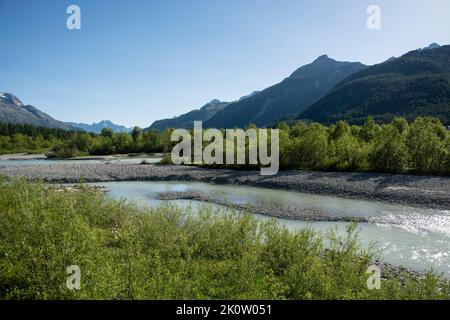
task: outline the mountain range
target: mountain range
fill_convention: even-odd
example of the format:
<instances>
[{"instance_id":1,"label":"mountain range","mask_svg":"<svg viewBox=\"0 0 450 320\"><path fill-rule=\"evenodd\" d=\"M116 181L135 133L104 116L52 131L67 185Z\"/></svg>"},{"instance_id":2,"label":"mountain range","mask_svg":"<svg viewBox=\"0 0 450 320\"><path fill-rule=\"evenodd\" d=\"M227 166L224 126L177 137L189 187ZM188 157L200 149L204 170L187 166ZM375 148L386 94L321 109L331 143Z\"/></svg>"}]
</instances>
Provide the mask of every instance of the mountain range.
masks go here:
<instances>
[{"instance_id":1,"label":"mountain range","mask_svg":"<svg viewBox=\"0 0 450 320\"><path fill-rule=\"evenodd\" d=\"M337 61L324 54L311 63L299 68L288 77L279 83L260 91L256 91L233 102L224 102L214 99L200 108L170 119L157 120L147 129L184 128L191 128L195 120L204 121L203 127L225 128L244 127L252 123L260 127L271 126L286 119L295 119L331 123L340 120L346 120L352 123L361 123L369 115L380 121L388 121L396 116L403 116L411 120L416 117L427 115L440 118L446 125L450 125L450 45L442 46L434 43L427 47L411 51L397 58L393 57L382 63L370 66L357 62L349 62ZM9 93L0 93L0 122L19 123L70 130L81 130L98 133L104 128L110 128L117 132L131 131L130 129L105 120L91 125L79 123L59 121L30 105L25 105L16 97Z\"/></svg>"},{"instance_id":2,"label":"mountain range","mask_svg":"<svg viewBox=\"0 0 450 320\"><path fill-rule=\"evenodd\" d=\"M214 115L208 114L209 119L205 121L205 117L198 117L196 113L188 113L190 123L194 120L204 120L204 127L228 128L243 127L253 123L259 126L272 126L285 119L297 119L329 123L342 119L355 123L361 123L370 114L380 121L388 121L396 116L403 116L411 120L418 116L430 115L439 118L446 124L450 124L450 82L449 78L450 58L449 46L443 46L433 43L427 47L411 51L398 58L393 57L382 63L371 66L366 66L358 62L347 62L337 61L324 54L311 63L298 69L281 82L254 94L247 98L230 103L223 108L214 110ZM164 128L165 122L156 122L152 127Z\"/></svg>"},{"instance_id":3,"label":"mountain range","mask_svg":"<svg viewBox=\"0 0 450 320\"><path fill-rule=\"evenodd\" d=\"M89 132L100 133L103 128L110 128L115 132L126 132L132 130L123 126L117 125L108 120L104 120L93 124L92 125L80 123L64 122L57 120L33 106L23 104L19 98L12 94L0 92L0 122L18 124L28 124L39 127L59 128L59 129L79 131L81 130Z\"/></svg>"},{"instance_id":4,"label":"mountain range","mask_svg":"<svg viewBox=\"0 0 450 320\"><path fill-rule=\"evenodd\" d=\"M412 51L400 57L391 59L383 63L372 66L359 71L349 76L336 85L329 93L297 117L299 119L305 119L325 123L332 123L338 120L346 120L353 123L361 123L369 114L379 121L388 121L396 116L403 116L411 120L419 116L429 115L440 118L444 123L450 123L450 45L440 47L435 43L426 48Z\"/></svg>"},{"instance_id":5,"label":"mountain range","mask_svg":"<svg viewBox=\"0 0 450 320\"><path fill-rule=\"evenodd\" d=\"M119 125L115 124L109 120L103 120L99 122L91 124L69 122L68 124L69 124L73 127L80 129L87 132L91 132L95 133L100 134L103 129L105 128L109 128L113 130L113 132L128 132L132 130L132 128L128 128L122 125Z\"/></svg>"},{"instance_id":6,"label":"mountain range","mask_svg":"<svg viewBox=\"0 0 450 320\"><path fill-rule=\"evenodd\" d=\"M156 121L148 128L146 130L150 129L154 129L163 130L166 128L193 128L193 121L201 121L206 122L219 113L231 104L241 102L254 96L259 94L259 91L255 91L250 94L242 97L238 100L232 103L228 102L223 102L217 99L212 100L200 108L170 119L165 119Z\"/></svg>"},{"instance_id":7,"label":"mountain range","mask_svg":"<svg viewBox=\"0 0 450 320\"><path fill-rule=\"evenodd\" d=\"M5 123L26 124L43 127L58 128L68 130L73 130L74 128L69 124L57 120L39 110L33 106L24 104L15 96L9 93L0 93L0 121Z\"/></svg>"},{"instance_id":8,"label":"mountain range","mask_svg":"<svg viewBox=\"0 0 450 320\"><path fill-rule=\"evenodd\" d=\"M301 67L281 82L247 98L230 104L207 121L203 126L207 127L226 128L243 127L251 123L261 126L266 126L290 114L294 114L304 110L310 105L322 97L334 87L338 83L346 77L356 72L366 68L366 66L358 62L342 62L334 60L325 55L323 55L310 64Z\"/></svg>"},{"instance_id":9,"label":"mountain range","mask_svg":"<svg viewBox=\"0 0 450 320\"><path fill-rule=\"evenodd\" d=\"M163 130L166 128L193 128L193 121L206 121L229 105L229 103L220 101L216 99L214 99L197 110L194 110L171 119L165 119L154 122L148 129L154 129Z\"/></svg>"}]
</instances>

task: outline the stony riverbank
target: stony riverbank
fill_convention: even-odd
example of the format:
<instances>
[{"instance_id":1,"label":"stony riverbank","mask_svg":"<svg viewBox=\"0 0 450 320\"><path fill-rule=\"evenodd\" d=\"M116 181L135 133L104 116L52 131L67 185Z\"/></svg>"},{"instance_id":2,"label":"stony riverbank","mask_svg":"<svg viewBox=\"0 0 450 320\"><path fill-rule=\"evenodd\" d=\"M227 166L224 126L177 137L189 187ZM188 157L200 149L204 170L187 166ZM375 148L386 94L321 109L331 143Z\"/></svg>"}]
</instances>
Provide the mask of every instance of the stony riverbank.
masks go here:
<instances>
[{"instance_id":1,"label":"stony riverbank","mask_svg":"<svg viewBox=\"0 0 450 320\"><path fill-rule=\"evenodd\" d=\"M222 199L210 197L210 196L202 192L196 191L186 191L182 192L171 192L161 193L156 196L160 200L192 200L215 204L238 210L266 216L291 220L312 221L337 221L350 222L354 221L363 222L368 222L363 218L358 218L347 216L331 216L325 212L315 209L297 208L267 201L255 201L243 203L237 203Z\"/></svg>"},{"instance_id":2,"label":"stony riverbank","mask_svg":"<svg viewBox=\"0 0 450 320\"><path fill-rule=\"evenodd\" d=\"M88 190L90 192L98 195L102 195L106 193L107 191L105 187L101 186L81 185L54 185L53 189L58 192L70 192L74 193L76 192L80 192L84 190Z\"/></svg>"},{"instance_id":3,"label":"stony riverbank","mask_svg":"<svg viewBox=\"0 0 450 320\"><path fill-rule=\"evenodd\" d=\"M427 208L450 209L450 177L439 177L369 173L315 172L284 171L274 176L262 176L256 171L238 171L219 169L206 169L197 167L126 164L75 164L60 164L49 166L44 165L0 167L0 175L11 177L21 176L34 180L42 180L53 183L103 182L114 181L183 181L206 182L219 184L244 185L301 192L354 199L373 200Z\"/></svg>"}]
</instances>

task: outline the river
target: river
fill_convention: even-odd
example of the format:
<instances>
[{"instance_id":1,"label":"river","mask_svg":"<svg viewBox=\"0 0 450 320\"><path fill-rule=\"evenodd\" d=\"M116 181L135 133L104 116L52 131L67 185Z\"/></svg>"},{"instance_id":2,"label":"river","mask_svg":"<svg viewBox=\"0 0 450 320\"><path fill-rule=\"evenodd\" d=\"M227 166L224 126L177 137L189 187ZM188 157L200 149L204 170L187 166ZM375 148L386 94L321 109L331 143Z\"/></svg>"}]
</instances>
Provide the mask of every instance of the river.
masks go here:
<instances>
[{"instance_id":1,"label":"river","mask_svg":"<svg viewBox=\"0 0 450 320\"><path fill-rule=\"evenodd\" d=\"M332 216L338 216L363 217L366 222L359 224L361 242L364 246L368 246L375 241L381 252L382 260L389 263L402 266L419 271L433 269L438 272L443 272L450 278L450 210L425 209L376 201L356 200L294 192L252 187L231 185L218 185L195 182L103 182L95 185L103 185L110 191L106 194L113 199L124 198L135 201L141 205L158 205L167 202L156 199L159 193L183 191L200 191L212 198L242 204L261 201L303 209L309 209L318 210ZM146 156L144 157L111 157L107 159L65 160L32 159L22 160L0 160L0 167L6 168L16 166L24 168L34 165L43 168L58 164L73 163L85 164L102 163L137 164L144 160L148 162L159 162L161 156ZM309 226L323 233L331 228L337 228L338 232L344 233L348 223L342 222L309 222L281 219L276 219L290 229L294 230L302 227ZM198 206L203 204L197 201L175 200L169 202L184 206ZM264 216L256 216L260 219L269 219ZM81 171L85 166L76 166ZM139 165L132 169L144 168ZM93 171L97 174L100 167ZM55 175L52 168L50 174ZM53 166L62 170L60 166ZM123 166L129 170L129 166ZM36 172L36 168L30 171Z\"/></svg>"},{"instance_id":2,"label":"river","mask_svg":"<svg viewBox=\"0 0 450 320\"><path fill-rule=\"evenodd\" d=\"M357 217L364 217L368 222L359 224L359 234L362 244L367 247L375 241L381 252L381 259L386 262L419 271L431 269L450 277L450 210L423 209L374 201L351 200L333 197L252 187L219 185L191 182L108 182L94 184L104 186L108 189L107 195L111 198L118 199L123 198L134 201L140 205L156 206L168 202L157 199L158 193L182 191L200 191L214 198L239 203L244 203L254 201L268 201L308 209L317 209L325 211L332 215L347 215ZM348 223L342 222L310 222L276 219L290 229L294 230L302 227L309 226L321 232L325 232L331 228L336 228L339 233L344 234ZM190 205L194 207L202 204L197 201L177 200L171 202L184 207ZM260 219L268 219L268 217L256 216Z\"/></svg>"}]
</instances>

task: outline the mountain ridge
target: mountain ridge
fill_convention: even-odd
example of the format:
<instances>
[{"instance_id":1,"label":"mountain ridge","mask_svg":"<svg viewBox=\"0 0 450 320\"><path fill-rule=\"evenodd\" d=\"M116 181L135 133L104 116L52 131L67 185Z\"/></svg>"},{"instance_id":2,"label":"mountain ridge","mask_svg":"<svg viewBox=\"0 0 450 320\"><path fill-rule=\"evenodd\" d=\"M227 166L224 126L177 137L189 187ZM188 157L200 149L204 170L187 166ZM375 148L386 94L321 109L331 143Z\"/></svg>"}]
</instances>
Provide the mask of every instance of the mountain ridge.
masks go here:
<instances>
[{"instance_id":1,"label":"mountain ridge","mask_svg":"<svg viewBox=\"0 0 450 320\"><path fill-rule=\"evenodd\" d=\"M114 123L110 120L102 120L91 124L81 123L69 122L67 123L73 127L81 129L87 132L91 132L99 134L101 133L102 129L107 128L109 128L118 133L121 132L128 132L132 130L132 128L128 128L122 125L119 125Z\"/></svg>"},{"instance_id":2,"label":"mountain ridge","mask_svg":"<svg viewBox=\"0 0 450 320\"><path fill-rule=\"evenodd\" d=\"M298 119L305 119L325 123L331 123L341 119L356 123L362 123L367 116L371 115L380 121L388 121L396 116L403 116L411 120L416 117L428 115L438 117L445 123L450 123L450 46L433 45L429 47L411 51L398 58L388 60L382 63L374 65L350 75L341 81L326 95L296 117Z\"/></svg>"},{"instance_id":3,"label":"mountain ridge","mask_svg":"<svg viewBox=\"0 0 450 320\"><path fill-rule=\"evenodd\" d=\"M11 93L4 93L0 92L0 121L5 123L22 124L28 124L36 126L62 129L69 130L75 130L69 124L55 119L31 105L26 105L19 99Z\"/></svg>"},{"instance_id":4,"label":"mountain ridge","mask_svg":"<svg viewBox=\"0 0 450 320\"><path fill-rule=\"evenodd\" d=\"M193 110L170 119L166 119L158 120L152 123L146 130L152 129L163 130L167 128L184 128L188 129L193 127L193 121L206 121L224 108L230 103L226 102L223 102L217 99L214 99L209 102L198 109Z\"/></svg>"},{"instance_id":5,"label":"mountain ridge","mask_svg":"<svg viewBox=\"0 0 450 320\"><path fill-rule=\"evenodd\" d=\"M337 61L328 57L327 55L322 55L311 63L303 66L294 71L291 75L280 82L263 90L244 100L233 102L206 122L203 126L208 127L222 128L243 127L251 123L261 126L265 126L269 125L275 121L291 114L295 114L303 110L321 98L340 81L350 74L368 67L358 62L353 62Z\"/></svg>"}]
</instances>

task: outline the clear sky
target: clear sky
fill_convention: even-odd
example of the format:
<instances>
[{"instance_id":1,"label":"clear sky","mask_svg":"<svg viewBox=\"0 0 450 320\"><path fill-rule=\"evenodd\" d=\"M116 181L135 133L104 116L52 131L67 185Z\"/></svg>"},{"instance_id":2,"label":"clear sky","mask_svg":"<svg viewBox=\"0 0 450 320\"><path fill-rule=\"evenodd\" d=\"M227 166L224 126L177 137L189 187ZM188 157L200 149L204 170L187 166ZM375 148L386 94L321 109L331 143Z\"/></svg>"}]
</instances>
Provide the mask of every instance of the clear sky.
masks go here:
<instances>
[{"instance_id":1,"label":"clear sky","mask_svg":"<svg viewBox=\"0 0 450 320\"><path fill-rule=\"evenodd\" d=\"M155 120L175 116L201 106L213 98L230 101L279 82L300 66L309 63L322 54L327 54L334 59L374 64L434 42L450 45L450 0L308 0L103 0L0 0L0 92L9 92L18 96L24 103L33 105L59 120L90 123L108 118L117 124L148 126ZM66 25L66 9L71 3L81 7L81 30L67 30ZM369 30L366 25L367 16L366 9L371 3L381 7L381 30Z\"/></svg>"}]
</instances>

